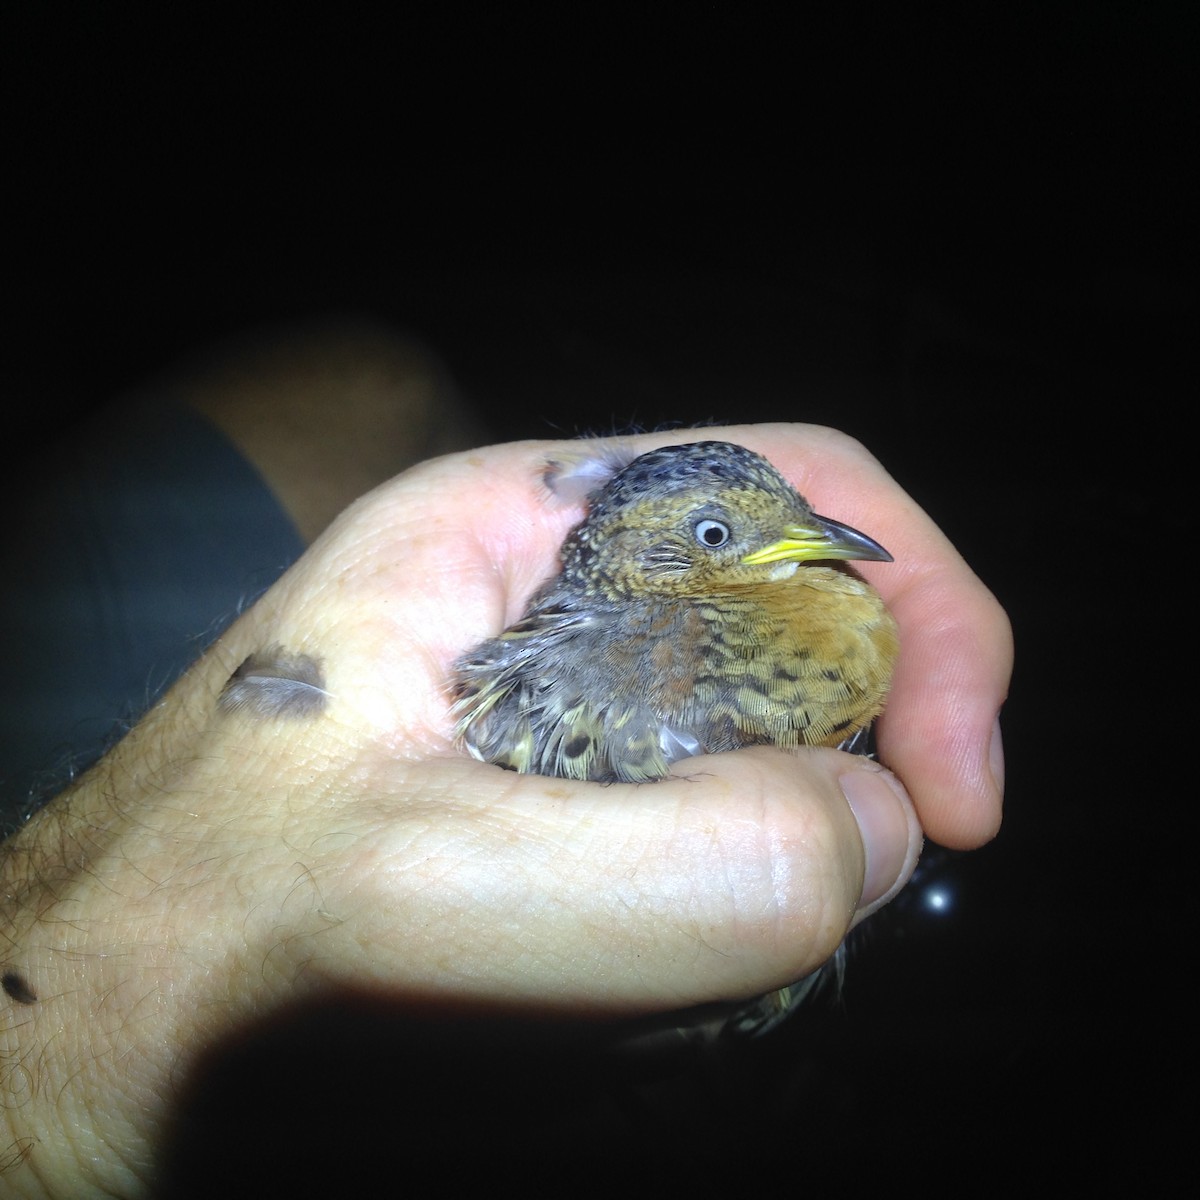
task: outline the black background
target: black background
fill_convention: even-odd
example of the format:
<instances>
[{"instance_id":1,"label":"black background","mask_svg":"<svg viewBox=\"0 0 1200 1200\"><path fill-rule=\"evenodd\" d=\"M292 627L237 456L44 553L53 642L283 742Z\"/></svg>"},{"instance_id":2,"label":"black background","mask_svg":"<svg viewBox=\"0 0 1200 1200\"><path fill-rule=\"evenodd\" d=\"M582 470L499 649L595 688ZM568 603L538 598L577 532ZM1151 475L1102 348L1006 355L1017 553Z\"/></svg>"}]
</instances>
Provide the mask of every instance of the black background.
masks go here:
<instances>
[{"instance_id":1,"label":"black background","mask_svg":"<svg viewBox=\"0 0 1200 1200\"><path fill-rule=\"evenodd\" d=\"M417 332L441 355L498 440L715 420L799 419L833 424L859 436L944 527L1013 616L1019 662L1004 723L1009 762L1006 823L996 843L934 872L956 900L946 916L929 916L923 886L859 942L840 1005L824 1007L772 1049L645 1088L582 1138L530 1099L536 1074L458 1044L416 1069L402 1050L368 1101L316 1051L288 1071L254 1062L263 1090L206 1109L205 1187L244 1168L234 1126L251 1146L285 1094L301 1094L332 1133L302 1177L312 1187L380 1153L400 1186L411 1167L412 1094L437 1078L461 1098L429 1152L508 1178L549 1161L564 1186L582 1187L636 1146L660 1184L693 1167L742 1169L750 1187L766 1163L786 1163L795 1182L889 1167L936 1187L1036 1168L1060 1180L1165 1172L1182 1127L1191 1038L1182 1016L1194 907L1188 861L1193 791L1181 783L1191 713L1177 684L1193 641L1178 449L1190 439L1187 301L1194 291L1195 19L1183 4L842 6L826 17L721 3L592 11L423 9L376 28L343 14L255 24L210 13L29 19L4 37L8 126L4 460L11 474L66 421L227 335L327 314L378 317ZM297 1129L290 1117L271 1120L270 1165Z\"/></svg>"}]
</instances>

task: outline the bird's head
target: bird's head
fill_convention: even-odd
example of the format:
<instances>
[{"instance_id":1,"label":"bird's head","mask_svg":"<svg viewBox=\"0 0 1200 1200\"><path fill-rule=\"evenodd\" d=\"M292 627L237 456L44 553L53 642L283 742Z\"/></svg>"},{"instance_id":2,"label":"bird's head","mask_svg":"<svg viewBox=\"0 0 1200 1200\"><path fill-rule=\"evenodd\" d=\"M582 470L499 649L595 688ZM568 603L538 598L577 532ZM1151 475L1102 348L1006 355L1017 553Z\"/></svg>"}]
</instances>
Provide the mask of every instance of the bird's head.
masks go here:
<instances>
[{"instance_id":1,"label":"bird's head","mask_svg":"<svg viewBox=\"0 0 1200 1200\"><path fill-rule=\"evenodd\" d=\"M563 576L573 586L608 597L652 596L671 597L713 595L786 579L804 562L848 560L892 561L881 545L850 527L820 516L765 458L737 444L708 441L662 448L637 457L593 496L587 517L569 536L563 548Z\"/></svg>"}]
</instances>

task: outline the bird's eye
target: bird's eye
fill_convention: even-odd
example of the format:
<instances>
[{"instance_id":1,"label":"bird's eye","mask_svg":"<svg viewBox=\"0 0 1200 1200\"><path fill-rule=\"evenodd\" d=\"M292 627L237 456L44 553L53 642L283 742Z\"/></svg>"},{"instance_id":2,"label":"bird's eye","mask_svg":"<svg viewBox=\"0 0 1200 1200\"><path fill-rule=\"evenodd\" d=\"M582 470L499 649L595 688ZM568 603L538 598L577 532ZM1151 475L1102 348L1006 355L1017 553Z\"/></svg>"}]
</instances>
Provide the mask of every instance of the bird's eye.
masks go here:
<instances>
[{"instance_id":1,"label":"bird's eye","mask_svg":"<svg viewBox=\"0 0 1200 1200\"><path fill-rule=\"evenodd\" d=\"M728 526L721 522L709 519L698 521L695 527L695 535L700 544L708 548L719 548L728 542L730 537L730 530Z\"/></svg>"}]
</instances>

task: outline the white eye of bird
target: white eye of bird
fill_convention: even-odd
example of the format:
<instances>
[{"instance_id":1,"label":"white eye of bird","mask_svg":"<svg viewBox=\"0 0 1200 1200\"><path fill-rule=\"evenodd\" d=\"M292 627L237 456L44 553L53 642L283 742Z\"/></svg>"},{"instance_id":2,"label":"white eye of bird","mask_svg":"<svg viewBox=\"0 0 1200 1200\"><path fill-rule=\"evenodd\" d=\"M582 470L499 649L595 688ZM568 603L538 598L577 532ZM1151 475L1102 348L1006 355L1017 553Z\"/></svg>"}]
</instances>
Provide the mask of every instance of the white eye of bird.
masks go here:
<instances>
[{"instance_id":1,"label":"white eye of bird","mask_svg":"<svg viewBox=\"0 0 1200 1200\"><path fill-rule=\"evenodd\" d=\"M706 519L698 522L695 526L694 532L699 543L706 548L719 548L730 540L730 528L722 522L710 519Z\"/></svg>"}]
</instances>

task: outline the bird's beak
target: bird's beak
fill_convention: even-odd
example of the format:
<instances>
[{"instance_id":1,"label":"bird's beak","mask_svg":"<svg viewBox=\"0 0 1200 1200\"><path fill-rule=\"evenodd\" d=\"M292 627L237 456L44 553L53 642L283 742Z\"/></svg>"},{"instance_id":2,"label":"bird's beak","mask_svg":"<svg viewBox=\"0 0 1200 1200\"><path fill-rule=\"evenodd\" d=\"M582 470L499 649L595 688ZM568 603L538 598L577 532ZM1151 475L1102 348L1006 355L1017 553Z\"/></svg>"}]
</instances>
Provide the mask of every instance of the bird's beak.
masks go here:
<instances>
[{"instance_id":1,"label":"bird's beak","mask_svg":"<svg viewBox=\"0 0 1200 1200\"><path fill-rule=\"evenodd\" d=\"M891 562L894 558L877 542L849 526L814 513L806 522L785 528L781 539L749 554L741 561L747 565L757 565L789 560L794 561L847 560Z\"/></svg>"}]
</instances>

